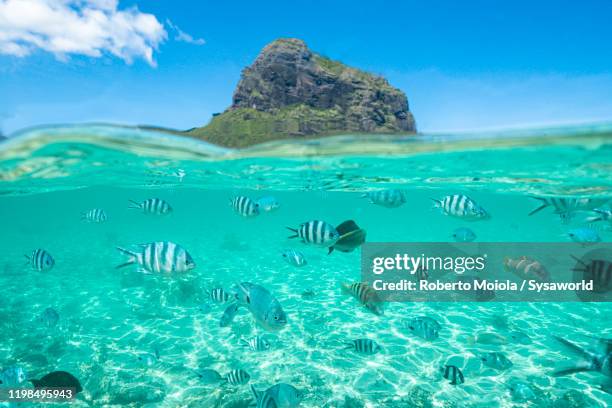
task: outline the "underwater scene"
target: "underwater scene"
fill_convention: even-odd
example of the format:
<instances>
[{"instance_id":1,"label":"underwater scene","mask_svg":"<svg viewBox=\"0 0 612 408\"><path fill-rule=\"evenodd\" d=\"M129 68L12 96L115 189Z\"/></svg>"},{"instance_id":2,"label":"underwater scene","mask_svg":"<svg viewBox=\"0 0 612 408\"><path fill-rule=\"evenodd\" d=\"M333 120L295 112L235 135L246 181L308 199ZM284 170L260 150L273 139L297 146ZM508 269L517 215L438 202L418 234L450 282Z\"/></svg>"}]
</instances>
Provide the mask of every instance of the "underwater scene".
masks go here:
<instances>
[{"instance_id":1,"label":"underwater scene","mask_svg":"<svg viewBox=\"0 0 612 408\"><path fill-rule=\"evenodd\" d=\"M65 126L32 129L0 142L0 387L72 387L77 398L56 405L85 406L271 408L320 407L606 407L612 405L612 339L612 305L608 302L390 302L369 308L369 289L361 284L361 243L372 242L612 242L612 126L591 126L515 131L501 134L345 137L272 142L237 151L163 133L111 126ZM4 402L0 406L49 406L43 402Z\"/></svg>"}]
</instances>

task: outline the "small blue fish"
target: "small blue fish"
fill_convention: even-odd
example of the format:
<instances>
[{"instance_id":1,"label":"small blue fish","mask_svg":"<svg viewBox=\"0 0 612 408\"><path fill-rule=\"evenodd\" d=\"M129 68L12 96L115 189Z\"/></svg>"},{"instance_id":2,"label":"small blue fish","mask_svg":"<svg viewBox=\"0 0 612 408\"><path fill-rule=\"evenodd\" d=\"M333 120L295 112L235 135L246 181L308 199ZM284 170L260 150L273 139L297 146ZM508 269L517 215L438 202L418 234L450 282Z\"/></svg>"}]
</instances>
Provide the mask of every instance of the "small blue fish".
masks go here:
<instances>
[{"instance_id":1,"label":"small blue fish","mask_svg":"<svg viewBox=\"0 0 612 408\"><path fill-rule=\"evenodd\" d=\"M54 309L48 306L43 312L36 320L37 324L38 324L46 328L52 328L56 326L59 321L60 317L58 312Z\"/></svg>"},{"instance_id":2,"label":"small blue fish","mask_svg":"<svg viewBox=\"0 0 612 408\"><path fill-rule=\"evenodd\" d=\"M484 365L491 368L499 370L506 370L512 367L513 365L512 363L504 353L500 352L489 352L479 356Z\"/></svg>"},{"instance_id":3,"label":"small blue fish","mask_svg":"<svg viewBox=\"0 0 612 408\"><path fill-rule=\"evenodd\" d=\"M439 331L441 328L440 324L432 318L423 316L410 319L405 325L412 333L426 340L436 340L439 336Z\"/></svg>"},{"instance_id":4,"label":"small blue fish","mask_svg":"<svg viewBox=\"0 0 612 408\"><path fill-rule=\"evenodd\" d=\"M298 267L304 266L308 263L307 262L304 255L302 253L292 249L290 249L282 253L282 255L285 261L291 265Z\"/></svg>"},{"instance_id":5,"label":"small blue fish","mask_svg":"<svg viewBox=\"0 0 612 408\"><path fill-rule=\"evenodd\" d=\"M81 214L81 219L87 222L94 223L102 223L106 221L107 219L107 215L105 211L101 209L97 208L93 208L95 209L88 210L88 211Z\"/></svg>"},{"instance_id":6,"label":"small blue fish","mask_svg":"<svg viewBox=\"0 0 612 408\"><path fill-rule=\"evenodd\" d=\"M513 402L523 403L532 402L537 398L533 388L530 384L526 382L515 378L511 378L507 385L508 385Z\"/></svg>"},{"instance_id":7,"label":"small blue fish","mask_svg":"<svg viewBox=\"0 0 612 408\"><path fill-rule=\"evenodd\" d=\"M475 240L476 239L476 235L471 229L463 227L454 230L452 236L456 242L471 242Z\"/></svg>"},{"instance_id":8,"label":"small blue fish","mask_svg":"<svg viewBox=\"0 0 612 408\"><path fill-rule=\"evenodd\" d=\"M197 371L196 370L196 374L203 384L213 384L221 382L223 378L216 370L210 369L202 369Z\"/></svg>"},{"instance_id":9,"label":"small blue fish","mask_svg":"<svg viewBox=\"0 0 612 408\"><path fill-rule=\"evenodd\" d=\"M587 227L578 228L574 229L568 231L568 235L572 241L582 243L596 243L601 241L601 238L596 230Z\"/></svg>"},{"instance_id":10,"label":"small blue fish","mask_svg":"<svg viewBox=\"0 0 612 408\"><path fill-rule=\"evenodd\" d=\"M271 331L279 330L285 327L287 323L287 317L278 300L267 290L261 286L247 282L243 282L237 285L237 292L236 297L240 305L247 307L257 322L264 328Z\"/></svg>"},{"instance_id":11,"label":"small blue fish","mask_svg":"<svg viewBox=\"0 0 612 408\"><path fill-rule=\"evenodd\" d=\"M233 303L227 307L224 312L221 318L220 319L219 326L222 327L226 327L230 325L231 324L239 309L239 305L237 303Z\"/></svg>"},{"instance_id":12,"label":"small blue fish","mask_svg":"<svg viewBox=\"0 0 612 408\"><path fill-rule=\"evenodd\" d=\"M31 256L23 255L29 260L28 264L29 263L33 269L43 272L44 271L48 271L52 269L55 263L53 258L50 253L43 249L35 249Z\"/></svg>"},{"instance_id":13,"label":"small blue fish","mask_svg":"<svg viewBox=\"0 0 612 408\"><path fill-rule=\"evenodd\" d=\"M256 408L294 408L299 406L304 397L304 393L293 386L285 383L279 383L262 392L258 391L252 386L250 386L256 402Z\"/></svg>"},{"instance_id":14,"label":"small blue fish","mask_svg":"<svg viewBox=\"0 0 612 408\"><path fill-rule=\"evenodd\" d=\"M280 205L276 198L272 196L266 196L258 199L256 202L258 205L260 210L267 212L269 212L277 210L280 206Z\"/></svg>"},{"instance_id":15,"label":"small blue fish","mask_svg":"<svg viewBox=\"0 0 612 408\"><path fill-rule=\"evenodd\" d=\"M139 364L143 368L149 368L155 365L159 362L159 353L156 351L152 353L141 353L137 356L137 360Z\"/></svg>"},{"instance_id":16,"label":"small blue fish","mask_svg":"<svg viewBox=\"0 0 612 408\"><path fill-rule=\"evenodd\" d=\"M374 204L389 208L396 208L406 203L407 201L405 195L402 191L395 189L390 189L386 190L374 191L361 195L365 198L369 198L370 202Z\"/></svg>"},{"instance_id":17,"label":"small blue fish","mask_svg":"<svg viewBox=\"0 0 612 408\"><path fill-rule=\"evenodd\" d=\"M11 365L0 371L0 386L5 387L17 386L25 382L27 378L26 370L22 367L17 365Z\"/></svg>"}]
</instances>

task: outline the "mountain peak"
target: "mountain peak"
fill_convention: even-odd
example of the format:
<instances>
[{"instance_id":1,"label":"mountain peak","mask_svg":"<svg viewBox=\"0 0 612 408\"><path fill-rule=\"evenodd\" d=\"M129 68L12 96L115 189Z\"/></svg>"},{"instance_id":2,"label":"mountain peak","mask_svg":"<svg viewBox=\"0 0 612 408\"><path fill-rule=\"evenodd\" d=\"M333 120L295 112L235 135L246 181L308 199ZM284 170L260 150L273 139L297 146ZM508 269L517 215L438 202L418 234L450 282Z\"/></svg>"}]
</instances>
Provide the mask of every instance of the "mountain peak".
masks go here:
<instances>
[{"instance_id":1,"label":"mountain peak","mask_svg":"<svg viewBox=\"0 0 612 408\"><path fill-rule=\"evenodd\" d=\"M230 146L243 146L272 139L358 133L411 133L416 131L414 119L409 110L406 95L401 91L393 87L383 78L351 67L318 54L310 50L304 41L294 38L281 38L265 46L252 64L244 69L233 96L232 105L222 114L215 117L208 126L192 131L195 135L219 144Z\"/></svg>"}]
</instances>

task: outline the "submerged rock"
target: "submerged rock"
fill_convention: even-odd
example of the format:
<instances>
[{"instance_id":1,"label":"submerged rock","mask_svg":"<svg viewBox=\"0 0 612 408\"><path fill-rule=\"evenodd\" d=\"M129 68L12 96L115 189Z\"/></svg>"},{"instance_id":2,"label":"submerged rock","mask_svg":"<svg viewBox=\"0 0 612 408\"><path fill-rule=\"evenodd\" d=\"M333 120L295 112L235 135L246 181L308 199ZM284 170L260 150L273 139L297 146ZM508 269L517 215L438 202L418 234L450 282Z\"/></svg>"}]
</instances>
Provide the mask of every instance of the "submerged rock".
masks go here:
<instances>
[{"instance_id":1,"label":"submerged rock","mask_svg":"<svg viewBox=\"0 0 612 408\"><path fill-rule=\"evenodd\" d=\"M191 130L186 134L231 147L241 147L273 139L319 135L362 133L414 133L416 129L414 118L409 109L406 94L388 84L386 79L345 65L311 51L302 40L291 38L273 41L264 48L251 66L244 69L238 85L234 93L232 106L221 114L215 115L209 125Z\"/></svg>"}]
</instances>

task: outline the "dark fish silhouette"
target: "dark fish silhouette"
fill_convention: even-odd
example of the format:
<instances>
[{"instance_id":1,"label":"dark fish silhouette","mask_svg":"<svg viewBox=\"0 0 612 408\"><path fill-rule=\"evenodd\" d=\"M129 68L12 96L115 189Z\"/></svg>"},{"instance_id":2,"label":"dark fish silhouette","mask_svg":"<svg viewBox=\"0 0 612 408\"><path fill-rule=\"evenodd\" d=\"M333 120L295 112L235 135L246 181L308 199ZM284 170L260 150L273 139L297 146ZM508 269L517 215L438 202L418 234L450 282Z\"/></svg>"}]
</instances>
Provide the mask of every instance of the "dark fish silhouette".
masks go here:
<instances>
[{"instance_id":1,"label":"dark fish silhouette","mask_svg":"<svg viewBox=\"0 0 612 408\"><path fill-rule=\"evenodd\" d=\"M347 220L336 227L337 232L339 233L340 237L335 244L329 247L328 254L332 253L334 249L343 252L351 252L365 242L366 235L366 231L362 229L352 220Z\"/></svg>"},{"instance_id":2,"label":"dark fish silhouette","mask_svg":"<svg viewBox=\"0 0 612 408\"><path fill-rule=\"evenodd\" d=\"M76 394L80 393L83 389L78 379L71 374L67 372L63 371L54 371L44 376L40 379L34 379L28 380L33 384L34 388L73 388Z\"/></svg>"}]
</instances>

